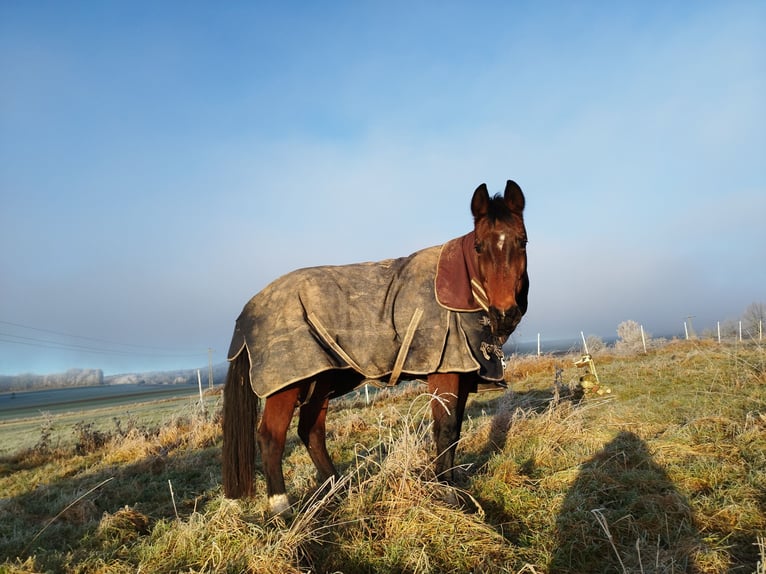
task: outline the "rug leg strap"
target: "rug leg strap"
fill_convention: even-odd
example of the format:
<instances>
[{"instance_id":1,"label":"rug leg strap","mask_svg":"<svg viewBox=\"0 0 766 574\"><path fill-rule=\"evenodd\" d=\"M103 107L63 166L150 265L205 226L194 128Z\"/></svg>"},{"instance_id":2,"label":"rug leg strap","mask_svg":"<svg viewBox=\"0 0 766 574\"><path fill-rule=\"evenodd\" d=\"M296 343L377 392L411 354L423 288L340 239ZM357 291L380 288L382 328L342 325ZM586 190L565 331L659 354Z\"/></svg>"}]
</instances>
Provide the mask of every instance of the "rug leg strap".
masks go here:
<instances>
[{"instance_id":1,"label":"rug leg strap","mask_svg":"<svg viewBox=\"0 0 766 574\"><path fill-rule=\"evenodd\" d=\"M408 352L415 334L415 332L424 313L423 309L418 307L413 314L401 346L398 352L387 386L395 386L398 382L398 380L401 375Z\"/></svg>"},{"instance_id":2,"label":"rug leg strap","mask_svg":"<svg viewBox=\"0 0 766 574\"><path fill-rule=\"evenodd\" d=\"M319 319L314 313L309 313L307 316L308 321L321 337L324 342L349 366L356 371L363 374L364 370L345 352L330 334Z\"/></svg>"},{"instance_id":3,"label":"rug leg strap","mask_svg":"<svg viewBox=\"0 0 766 574\"><path fill-rule=\"evenodd\" d=\"M402 343L397 354L387 386L395 386L402 373L405 361L414 337L415 333L424 313L423 309L418 307L414 312L406 331ZM334 352L352 368L360 373L364 373L363 369L343 350L329 333L319 319L314 313L310 313L307 317L308 321L322 338L324 342L328 344Z\"/></svg>"}]
</instances>

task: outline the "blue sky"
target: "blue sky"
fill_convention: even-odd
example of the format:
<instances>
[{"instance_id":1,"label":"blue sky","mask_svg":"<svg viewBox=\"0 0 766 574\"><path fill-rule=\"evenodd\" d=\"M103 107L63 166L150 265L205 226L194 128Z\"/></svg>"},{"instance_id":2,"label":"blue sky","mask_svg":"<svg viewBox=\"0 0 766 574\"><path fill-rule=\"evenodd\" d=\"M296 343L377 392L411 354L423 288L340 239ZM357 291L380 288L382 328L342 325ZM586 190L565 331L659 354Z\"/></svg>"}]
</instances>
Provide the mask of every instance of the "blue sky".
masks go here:
<instances>
[{"instance_id":1,"label":"blue sky","mask_svg":"<svg viewBox=\"0 0 766 574\"><path fill-rule=\"evenodd\" d=\"M620 321L633 318L653 334L682 333L684 316L693 315L697 331L740 316L749 303L766 300L766 7L763 2L225 2L0 2L0 374L59 371L72 367L102 368L107 372L205 366L209 347L223 361L235 319L247 299L276 277L297 267L398 257L467 233L471 229L470 196L479 183L501 192L506 179L515 179L526 192L531 284L530 307L515 340L577 338L580 333L613 336Z\"/></svg>"}]
</instances>

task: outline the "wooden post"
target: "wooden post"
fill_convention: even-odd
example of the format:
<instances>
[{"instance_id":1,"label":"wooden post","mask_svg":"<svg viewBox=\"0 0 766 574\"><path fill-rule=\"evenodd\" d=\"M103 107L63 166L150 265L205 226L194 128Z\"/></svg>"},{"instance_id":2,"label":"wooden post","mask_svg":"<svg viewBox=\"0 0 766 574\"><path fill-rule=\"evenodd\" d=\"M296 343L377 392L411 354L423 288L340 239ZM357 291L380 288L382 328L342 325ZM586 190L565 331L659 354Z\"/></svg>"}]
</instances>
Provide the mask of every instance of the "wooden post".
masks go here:
<instances>
[{"instance_id":1,"label":"wooden post","mask_svg":"<svg viewBox=\"0 0 766 574\"><path fill-rule=\"evenodd\" d=\"M205 411L205 406L204 402L203 395L200 370L198 368L197 373L198 377L198 384L200 403L200 407L203 412Z\"/></svg>"},{"instance_id":2,"label":"wooden post","mask_svg":"<svg viewBox=\"0 0 766 574\"><path fill-rule=\"evenodd\" d=\"M685 339L688 340L689 338L689 334L687 325L686 321L684 321Z\"/></svg>"},{"instance_id":3,"label":"wooden post","mask_svg":"<svg viewBox=\"0 0 766 574\"><path fill-rule=\"evenodd\" d=\"M644 353L647 354L647 350L645 336L644 330L642 325L640 325L640 329L642 341L643 345Z\"/></svg>"},{"instance_id":4,"label":"wooden post","mask_svg":"<svg viewBox=\"0 0 766 574\"><path fill-rule=\"evenodd\" d=\"M541 354L541 346L540 333L538 333L537 336L537 356L539 357Z\"/></svg>"},{"instance_id":5,"label":"wooden post","mask_svg":"<svg viewBox=\"0 0 766 574\"><path fill-rule=\"evenodd\" d=\"M718 342L720 345L721 341L721 336L720 321L718 321L717 324L717 332Z\"/></svg>"},{"instance_id":6,"label":"wooden post","mask_svg":"<svg viewBox=\"0 0 766 574\"><path fill-rule=\"evenodd\" d=\"M739 342L742 342L742 322L740 319L739 324Z\"/></svg>"}]
</instances>

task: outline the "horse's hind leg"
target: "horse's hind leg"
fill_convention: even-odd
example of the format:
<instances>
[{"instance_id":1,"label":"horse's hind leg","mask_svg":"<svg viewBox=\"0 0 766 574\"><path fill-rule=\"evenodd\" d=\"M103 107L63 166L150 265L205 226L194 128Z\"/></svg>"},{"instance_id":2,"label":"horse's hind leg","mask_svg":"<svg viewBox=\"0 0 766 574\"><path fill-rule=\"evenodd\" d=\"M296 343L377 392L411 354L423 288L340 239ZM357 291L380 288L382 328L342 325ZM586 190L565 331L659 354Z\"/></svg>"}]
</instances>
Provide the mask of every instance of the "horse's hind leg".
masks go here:
<instances>
[{"instance_id":1,"label":"horse's hind leg","mask_svg":"<svg viewBox=\"0 0 766 574\"><path fill-rule=\"evenodd\" d=\"M275 393L266 399L262 417L257 434L259 446L261 453L267 488L268 501L271 512L276 516L289 510L290 505L287 497L282 465L282 458L284 451L287 431L293 416L300 390L299 386L294 386Z\"/></svg>"},{"instance_id":2,"label":"horse's hind leg","mask_svg":"<svg viewBox=\"0 0 766 574\"><path fill-rule=\"evenodd\" d=\"M322 484L331 477L337 476L337 472L333 464L326 447L326 434L325 430L326 416L329 400L329 394L322 384L318 384L313 395L300 409L298 433L306 448L317 470L318 483Z\"/></svg>"}]
</instances>

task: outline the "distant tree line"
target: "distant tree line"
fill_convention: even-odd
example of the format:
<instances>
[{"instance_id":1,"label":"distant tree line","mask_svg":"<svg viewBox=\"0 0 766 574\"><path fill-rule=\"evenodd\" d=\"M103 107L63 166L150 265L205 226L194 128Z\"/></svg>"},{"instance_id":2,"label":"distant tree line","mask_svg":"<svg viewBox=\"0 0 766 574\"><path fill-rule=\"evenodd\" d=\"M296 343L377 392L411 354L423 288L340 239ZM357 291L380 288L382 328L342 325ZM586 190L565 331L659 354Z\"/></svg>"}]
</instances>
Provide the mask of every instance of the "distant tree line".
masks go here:
<instances>
[{"instance_id":1,"label":"distant tree line","mask_svg":"<svg viewBox=\"0 0 766 574\"><path fill-rule=\"evenodd\" d=\"M0 376L0 392L7 392L68 387L104 385L104 377L102 369L71 369L63 373L43 375L31 374L24 374L12 376Z\"/></svg>"},{"instance_id":2,"label":"distant tree line","mask_svg":"<svg viewBox=\"0 0 766 574\"><path fill-rule=\"evenodd\" d=\"M0 375L0 392L14 392L18 391L105 385L135 384L170 385L181 384L197 384L199 380L204 387L210 386L207 369L191 369L137 373L132 373L104 376L103 371L99 369L71 369L63 373L47 375L25 374L10 376ZM213 384L220 385L224 383L228 367L227 362L213 366ZM198 371L201 371L201 379L198 379Z\"/></svg>"}]
</instances>

